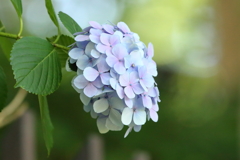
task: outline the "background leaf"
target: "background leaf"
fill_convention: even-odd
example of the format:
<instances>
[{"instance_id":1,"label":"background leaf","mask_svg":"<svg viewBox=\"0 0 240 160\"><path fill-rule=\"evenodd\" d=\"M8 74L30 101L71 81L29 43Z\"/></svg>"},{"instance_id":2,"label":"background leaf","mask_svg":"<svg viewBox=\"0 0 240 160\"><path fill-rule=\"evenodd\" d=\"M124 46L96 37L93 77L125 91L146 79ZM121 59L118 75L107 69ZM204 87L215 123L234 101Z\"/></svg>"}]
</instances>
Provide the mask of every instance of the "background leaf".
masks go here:
<instances>
[{"instance_id":1,"label":"background leaf","mask_svg":"<svg viewBox=\"0 0 240 160\"><path fill-rule=\"evenodd\" d=\"M68 59L68 52L62 49L58 48L56 48L57 53L59 57L60 62L62 67L65 67L67 59ZM61 35L58 41L58 44L65 46L68 46L74 43L75 42L73 38L66 35ZM50 38L46 38L49 40L47 41L53 42L57 37L58 36L54 36Z\"/></svg>"},{"instance_id":2,"label":"background leaf","mask_svg":"<svg viewBox=\"0 0 240 160\"><path fill-rule=\"evenodd\" d=\"M21 0L11 0L12 3L18 15L18 17L21 17L22 15L22 4Z\"/></svg>"},{"instance_id":3,"label":"background leaf","mask_svg":"<svg viewBox=\"0 0 240 160\"><path fill-rule=\"evenodd\" d=\"M51 0L45 0L45 4L49 15L54 24L57 26L57 27L59 31L59 24L54 10Z\"/></svg>"},{"instance_id":4,"label":"background leaf","mask_svg":"<svg viewBox=\"0 0 240 160\"><path fill-rule=\"evenodd\" d=\"M82 31L81 27L77 24L75 20L70 17L70 16L63 12L59 12L59 14L58 14L60 19L63 24L68 30L71 34L73 34L77 32L81 32Z\"/></svg>"},{"instance_id":5,"label":"background leaf","mask_svg":"<svg viewBox=\"0 0 240 160\"><path fill-rule=\"evenodd\" d=\"M8 92L7 88L6 77L4 72L1 66L0 67L0 113L5 105L6 100L7 96L7 90Z\"/></svg>"},{"instance_id":6,"label":"background leaf","mask_svg":"<svg viewBox=\"0 0 240 160\"><path fill-rule=\"evenodd\" d=\"M0 50L1 48L3 52L9 61L10 58L10 54L13 44L9 39L4 37L0 37ZM5 28L0 20L0 32L5 32Z\"/></svg>"},{"instance_id":7,"label":"background leaf","mask_svg":"<svg viewBox=\"0 0 240 160\"><path fill-rule=\"evenodd\" d=\"M41 118L43 134L45 142L46 147L48 151L48 156L50 153L50 151L53 145L53 141L52 134L53 129L54 129L51 121L49 111L48 104L46 96L43 96L39 95L38 97L39 101L40 109Z\"/></svg>"},{"instance_id":8,"label":"background leaf","mask_svg":"<svg viewBox=\"0 0 240 160\"><path fill-rule=\"evenodd\" d=\"M24 37L16 42L13 47L11 55L11 62L12 68L14 72L14 76L16 80L16 84L15 87L21 87L31 93L42 95L47 95L52 93L59 87L61 80L62 75L61 74L61 66L58 57L58 55L54 47L46 40L41 39L36 37Z\"/></svg>"}]
</instances>

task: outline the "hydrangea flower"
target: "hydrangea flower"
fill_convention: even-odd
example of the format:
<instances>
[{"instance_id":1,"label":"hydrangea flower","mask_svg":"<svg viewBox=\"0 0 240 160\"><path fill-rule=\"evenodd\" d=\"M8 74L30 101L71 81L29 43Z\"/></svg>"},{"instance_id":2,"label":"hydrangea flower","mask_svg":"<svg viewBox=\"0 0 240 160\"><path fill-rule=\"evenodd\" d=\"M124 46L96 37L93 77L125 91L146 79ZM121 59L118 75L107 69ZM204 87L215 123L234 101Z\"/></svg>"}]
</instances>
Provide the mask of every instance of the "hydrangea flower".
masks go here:
<instances>
[{"instance_id":1,"label":"hydrangea flower","mask_svg":"<svg viewBox=\"0 0 240 160\"><path fill-rule=\"evenodd\" d=\"M156 64L152 59L154 55L153 45L149 43L147 48L144 43L140 41L138 34L132 32L124 22L120 22L116 25L104 24L102 25L96 22L93 21L89 22L90 26L75 34L75 42L69 52L69 58L66 64L66 69L69 70L76 71L77 75L73 78L72 83L73 88L80 94L80 98L84 105L84 110L91 113L92 118L97 118L97 126L100 133L105 133L109 131L121 131L124 125L129 127L124 136L125 138L132 130L139 132L148 119L149 120L158 121L158 113L159 91L156 85L157 85L153 77L157 76L157 69Z\"/></svg>"}]
</instances>

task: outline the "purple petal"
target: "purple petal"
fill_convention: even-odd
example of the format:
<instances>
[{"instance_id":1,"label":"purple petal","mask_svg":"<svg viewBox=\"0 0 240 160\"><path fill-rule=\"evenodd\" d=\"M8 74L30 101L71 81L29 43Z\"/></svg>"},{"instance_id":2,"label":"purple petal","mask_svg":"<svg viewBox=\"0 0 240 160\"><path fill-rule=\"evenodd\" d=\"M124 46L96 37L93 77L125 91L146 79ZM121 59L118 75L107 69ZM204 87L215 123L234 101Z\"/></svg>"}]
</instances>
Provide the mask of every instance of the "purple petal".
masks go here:
<instances>
[{"instance_id":1,"label":"purple petal","mask_svg":"<svg viewBox=\"0 0 240 160\"><path fill-rule=\"evenodd\" d=\"M101 42L105 45L110 46L109 42L110 40L110 35L106 34L107 33L102 33L100 37Z\"/></svg>"},{"instance_id":2,"label":"purple petal","mask_svg":"<svg viewBox=\"0 0 240 160\"><path fill-rule=\"evenodd\" d=\"M130 98L126 97L124 99L126 105L130 108L134 107L133 106L133 99L128 99Z\"/></svg>"},{"instance_id":3,"label":"purple petal","mask_svg":"<svg viewBox=\"0 0 240 160\"><path fill-rule=\"evenodd\" d=\"M150 97L145 95L146 96L142 96L143 105L147 108L152 108L152 101Z\"/></svg>"},{"instance_id":4,"label":"purple petal","mask_svg":"<svg viewBox=\"0 0 240 160\"><path fill-rule=\"evenodd\" d=\"M74 48L69 51L69 56L73 59L77 60L80 56L84 54L84 51L82 49L78 48Z\"/></svg>"},{"instance_id":5,"label":"purple petal","mask_svg":"<svg viewBox=\"0 0 240 160\"><path fill-rule=\"evenodd\" d=\"M116 91L120 99L123 99L124 97L124 90L117 82L116 87Z\"/></svg>"},{"instance_id":6,"label":"purple petal","mask_svg":"<svg viewBox=\"0 0 240 160\"><path fill-rule=\"evenodd\" d=\"M146 87L148 87L148 88L153 86L155 81L154 82L154 78L150 75L147 75L144 77L143 78L141 81L143 82Z\"/></svg>"},{"instance_id":7,"label":"purple petal","mask_svg":"<svg viewBox=\"0 0 240 160\"><path fill-rule=\"evenodd\" d=\"M89 81L93 81L99 76L99 72L95 69L91 67L88 67L84 69L83 74L85 78Z\"/></svg>"},{"instance_id":8,"label":"purple petal","mask_svg":"<svg viewBox=\"0 0 240 160\"><path fill-rule=\"evenodd\" d=\"M100 74L100 76L101 80L104 85L110 85L110 77L111 79L110 73L104 73Z\"/></svg>"},{"instance_id":9,"label":"purple petal","mask_svg":"<svg viewBox=\"0 0 240 160\"><path fill-rule=\"evenodd\" d=\"M122 113L121 120L124 125L129 125L131 123L133 114L133 110L130 108L126 107L126 109L125 107Z\"/></svg>"},{"instance_id":10,"label":"purple petal","mask_svg":"<svg viewBox=\"0 0 240 160\"><path fill-rule=\"evenodd\" d=\"M78 59L76 64L79 69L83 70L88 66L90 66L89 61L89 60L88 56L84 55L80 56L82 57L78 57L80 58Z\"/></svg>"},{"instance_id":11,"label":"purple petal","mask_svg":"<svg viewBox=\"0 0 240 160\"><path fill-rule=\"evenodd\" d=\"M117 81L116 79L112 78L110 78L110 84L113 89L116 90L116 86L118 82Z\"/></svg>"},{"instance_id":12,"label":"purple petal","mask_svg":"<svg viewBox=\"0 0 240 160\"><path fill-rule=\"evenodd\" d=\"M111 55L108 55L106 59L107 64L111 67L115 66L113 65L115 64L119 61L118 60L115 56Z\"/></svg>"},{"instance_id":13,"label":"purple petal","mask_svg":"<svg viewBox=\"0 0 240 160\"><path fill-rule=\"evenodd\" d=\"M120 43L120 39L119 36L115 35L111 35L113 36L110 36L109 43L110 41L111 46L113 46L119 43Z\"/></svg>"},{"instance_id":14,"label":"purple petal","mask_svg":"<svg viewBox=\"0 0 240 160\"><path fill-rule=\"evenodd\" d=\"M99 52L104 53L106 53L106 49L107 51L110 47L102 44L100 43L99 43L96 48Z\"/></svg>"},{"instance_id":15,"label":"purple petal","mask_svg":"<svg viewBox=\"0 0 240 160\"><path fill-rule=\"evenodd\" d=\"M89 83L83 75L81 75L77 76L73 81L73 83L78 89L82 89L88 85L88 83Z\"/></svg>"},{"instance_id":16,"label":"purple petal","mask_svg":"<svg viewBox=\"0 0 240 160\"><path fill-rule=\"evenodd\" d=\"M143 78L147 73L147 69L146 66L142 66L138 67L138 72L139 78Z\"/></svg>"},{"instance_id":17,"label":"purple petal","mask_svg":"<svg viewBox=\"0 0 240 160\"><path fill-rule=\"evenodd\" d=\"M146 113L144 109L138 109L134 112L133 116L133 120L136 125L141 125L145 124L146 120Z\"/></svg>"},{"instance_id":18,"label":"purple petal","mask_svg":"<svg viewBox=\"0 0 240 160\"><path fill-rule=\"evenodd\" d=\"M97 44L100 43L100 37L96 35L90 35L89 38L91 41Z\"/></svg>"},{"instance_id":19,"label":"purple petal","mask_svg":"<svg viewBox=\"0 0 240 160\"><path fill-rule=\"evenodd\" d=\"M151 97L156 97L157 95L157 91L156 93L155 87L151 87L153 88L149 88L148 91L148 95Z\"/></svg>"},{"instance_id":20,"label":"purple petal","mask_svg":"<svg viewBox=\"0 0 240 160\"><path fill-rule=\"evenodd\" d=\"M98 29L102 29L102 27L99 23L94 21L90 21L89 24L94 28Z\"/></svg>"},{"instance_id":21,"label":"purple petal","mask_svg":"<svg viewBox=\"0 0 240 160\"><path fill-rule=\"evenodd\" d=\"M89 40L89 36L87 35L79 35L75 37L75 41L85 41Z\"/></svg>"},{"instance_id":22,"label":"purple petal","mask_svg":"<svg viewBox=\"0 0 240 160\"><path fill-rule=\"evenodd\" d=\"M102 88L104 86L102 82L101 81L100 77L98 77L95 79L96 80L92 82L94 86L98 88Z\"/></svg>"},{"instance_id":23,"label":"purple petal","mask_svg":"<svg viewBox=\"0 0 240 160\"><path fill-rule=\"evenodd\" d=\"M97 29L92 29L94 28L90 29L90 33L91 35L95 35L100 37L100 36L103 32L104 31Z\"/></svg>"},{"instance_id":24,"label":"purple petal","mask_svg":"<svg viewBox=\"0 0 240 160\"><path fill-rule=\"evenodd\" d=\"M123 31L125 33L130 33L131 32L128 26L123 22L119 22L117 25L117 27Z\"/></svg>"},{"instance_id":25,"label":"purple petal","mask_svg":"<svg viewBox=\"0 0 240 160\"><path fill-rule=\"evenodd\" d=\"M138 82L139 78L138 80L138 76L137 72L134 71L130 73L129 76L129 82L133 84Z\"/></svg>"},{"instance_id":26,"label":"purple petal","mask_svg":"<svg viewBox=\"0 0 240 160\"><path fill-rule=\"evenodd\" d=\"M129 73L125 72L127 73L122 74L119 78L119 83L120 81L121 86L128 86L129 84Z\"/></svg>"},{"instance_id":27,"label":"purple petal","mask_svg":"<svg viewBox=\"0 0 240 160\"><path fill-rule=\"evenodd\" d=\"M114 33L114 27L112 25L106 24L104 25L103 26L104 30L109 33L112 34Z\"/></svg>"},{"instance_id":28,"label":"purple petal","mask_svg":"<svg viewBox=\"0 0 240 160\"><path fill-rule=\"evenodd\" d=\"M149 58L152 58L154 54L154 49L152 43L150 43L149 42L148 47L147 53Z\"/></svg>"},{"instance_id":29,"label":"purple petal","mask_svg":"<svg viewBox=\"0 0 240 160\"><path fill-rule=\"evenodd\" d=\"M153 110L158 111L159 111L159 108L157 103L153 105L152 108Z\"/></svg>"},{"instance_id":30,"label":"purple petal","mask_svg":"<svg viewBox=\"0 0 240 160\"><path fill-rule=\"evenodd\" d=\"M138 94L142 94L144 91L145 90L141 87L140 83L134 83L133 85L132 83L132 88L134 92L134 93Z\"/></svg>"},{"instance_id":31,"label":"purple petal","mask_svg":"<svg viewBox=\"0 0 240 160\"><path fill-rule=\"evenodd\" d=\"M98 91L96 87L91 83L89 83L84 89L84 94L89 97L91 97L95 96Z\"/></svg>"},{"instance_id":32,"label":"purple petal","mask_svg":"<svg viewBox=\"0 0 240 160\"><path fill-rule=\"evenodd\" d=\"M130 97L130 99L135 97L135 95L133 91L132 87L128 86L124 88L124 92L129 99Z\"/></svg>"},{"instance_id":33,"label":"purple petal","mask_svg":"<svg viewBox=\"0 0 240 160\"><path fill-rule=\"evenodd\" d=\"M112 50L114 56L115 55L119 60L123 60L124 57L128 55L127 49L121 44L118 44L114 46Z\"/></svg>"},{"instance_id":34,"label":"purple petal","mask_svg":"<svg viewBox=\"0 0 240 160\"><path fill-rule=\"evenodd\" d=\"M117 62L114 66L115 71L119 74L121 74L125 73L126 69L124 66L123 62Z\"/></svg>"},{"instance_id":35,"label":"purple petal","mask_svg":"<svg viewBox=\"0 0 240 160\"><path fill-rule=\"evenodd\" d=\"M101 73L106 72L110 70L110 68L105 59L101 59L97 65L99 73Z\"/></svg>"},{"instance_id":36,"label":"purple petal","mask_svg":"<svg viewBox=\"0 0 240 160\"><path fill-rule=\"evenodd\" d=\"M158 113L157 115L156 111L152 110L150 110L150 116L153 121L156 122L158 121Z\"/></svg>"},{"instance_id":37,"label":"purple petal","mask_svg":"<svg viewBox=\"0 0 240 160\"><path fill-rule=\"evenodd\" d=\"M148 91L148 90L145 85L142 79L139 80L141 87L145 90L143 91Z\"/></svg>"}]
</instances>

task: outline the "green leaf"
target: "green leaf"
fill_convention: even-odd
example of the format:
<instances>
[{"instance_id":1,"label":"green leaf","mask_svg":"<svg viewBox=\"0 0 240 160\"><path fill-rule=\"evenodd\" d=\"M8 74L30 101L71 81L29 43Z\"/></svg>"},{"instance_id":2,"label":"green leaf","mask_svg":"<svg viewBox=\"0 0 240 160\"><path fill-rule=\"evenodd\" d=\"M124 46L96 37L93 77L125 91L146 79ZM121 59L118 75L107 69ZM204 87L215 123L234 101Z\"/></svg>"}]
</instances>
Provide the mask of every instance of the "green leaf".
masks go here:
<instances>
[{"instance_id":1,"label":"green leaf","mask_svg":"<svg viewBox=\"0 0 240 160\"><path fill-rule=\"evenodd\" d=\"M1 112L3 108L5 105L5 104L7 97L7 90L8 92L7 87L6 77L4 72L1 66L0 69L0 112Z\"/></svg>"},{"instance_id":2,"label":"green leaf","mask_svg":"<svg viewBox=\"0 0 240 160\"><path fill-rule=\"evenodd\" d=\"M60 63L61 61L61 66L64 67L65 67L66 63L66 61L68 58L68 52L62 49L58 48L56 49L59 57ZM75 42L73 38L65 35L61 35L58 41L58 44L65 46L68 46L74 43ZM47 41L53 42L56 38L58 36L54 36L50 38L46 38L49 40Z\"/></svg>"},{"instance_id":3,"label":"green leaf","mask_svg":"<svg viewBox=\"0 0 240 160\"><path fill-rule=\"evenodd\" d=\"M0 32L5 32L5 28L2 23L0 19Z\"/></svg>"},{"instance_id":4,"label":"green leaf","mask_svg":"<svg viewBox=\"0 0 240 160\"><path fill-rule=\"evenodd\" d=\"M13 44L9 39L4 37L0 37L0 50L1 48L3 52L9 61L10 58L10 55ZM5 32L5 28L0 20L0 32Z\"/></svg>"},{"instance_id":5,"label":"green leaf","mask_svg":"<svg viewBox=\"0 0 240 160\"><path fill-rule=\"evenodd\" d=\"M54 24L57 26L57 27L59 31L59 25L56 14L55 13L51 0L45 0L45 4L49 15Z\"/></svg>"},{"instance_id":6,"label":"green leaf","mask_svg":"<svg viewBox=\"0 0 240 160\"><path fill-rule=\"evenodd\" d=\"M38 95L39 102L40 108L41 119L42 125L43 135L45 142L46 147L48 151L48 156L50 153L50 151L53 145L53 141L52 134L53 129L54 129L51 121L49 111L48 104L46 96L44 96Z\"/></svg>"},{"instance_id":7,"label":"green leaf","mask_svg":"<svg viewBox=\"0 0 240 160\"><path fill-rule=\"evenodd\" d=\"M70 16L63 12L59 12L59 14L58 14L60 19L63 24L68 30L71 34L73 34L77 32L81 32L82 31L81 27L77 24L75 20L70 17Z\"/></svg>"},{"instance_id":8,"label":"green leaf","mask_svg":"<svg viewBox=\"0 0 240 160\"><path fill-rule=\"evenodd\" d=\"M47 95L52 93L59 87L61 80L62 76L61 71L61 67L56 49L51 45L51 43L46 40L41 39L36 37L24 37L16 42L13 47L11 54L11 63L15 79L16 79L16 83L15 87L20 87L28 91L28 92L40 95Z\"/></svg>"},{"instance_id":9,"label":"green leaf","mask_svg":"<svg viewBox=\"0 0 240 160\"><path fill-rule=\"evenodd\" d=\"M22 15L22 4L21 0L11 0L12 3L18 15L18 17L21 17Z\"/></svg>"}]
</instances>

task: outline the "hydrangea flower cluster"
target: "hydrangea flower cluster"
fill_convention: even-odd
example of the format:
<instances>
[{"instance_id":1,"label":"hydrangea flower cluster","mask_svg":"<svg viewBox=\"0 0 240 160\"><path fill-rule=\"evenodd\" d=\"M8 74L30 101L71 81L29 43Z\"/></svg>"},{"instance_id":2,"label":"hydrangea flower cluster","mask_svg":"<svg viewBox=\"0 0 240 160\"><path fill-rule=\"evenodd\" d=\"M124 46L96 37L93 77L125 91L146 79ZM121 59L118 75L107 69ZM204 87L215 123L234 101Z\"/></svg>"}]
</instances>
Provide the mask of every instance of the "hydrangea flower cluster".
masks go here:
<instances>
[{"instance_id":1,"label":"hydrangea flower cluster","mask_svg":"<svg viewBox=\"0 0 240 160\"><path fill-rule=\"evenodd\" d=\"M154 53L153 46L150 42L147 48L144 43L140 41L138 34L131 32L129 28L124 22L120 22L116 25L105 24L101 25L97 22L91 21L90 26L86 28L81 32L75 34L75 42L72 48L69 52L69 58L66 67L68 71L72 70L77 72L77 76L73 78L72 84L76 91L80 94L80 98L84 105L84 109L86 112L90 112L92 117L97 119L97 125L100 133L105 133L110 130L115 131L122 130L124 125L130 126L129 127L125 135L125 138L133 128L137 133L145 123L147 119L156 122L158 121L158 116L157 111L159 110L158 103L160 101L159 96L159 92L153 77L157 76L157 69L156 64L152 59Z\"/></svg>"}]
</instances>

